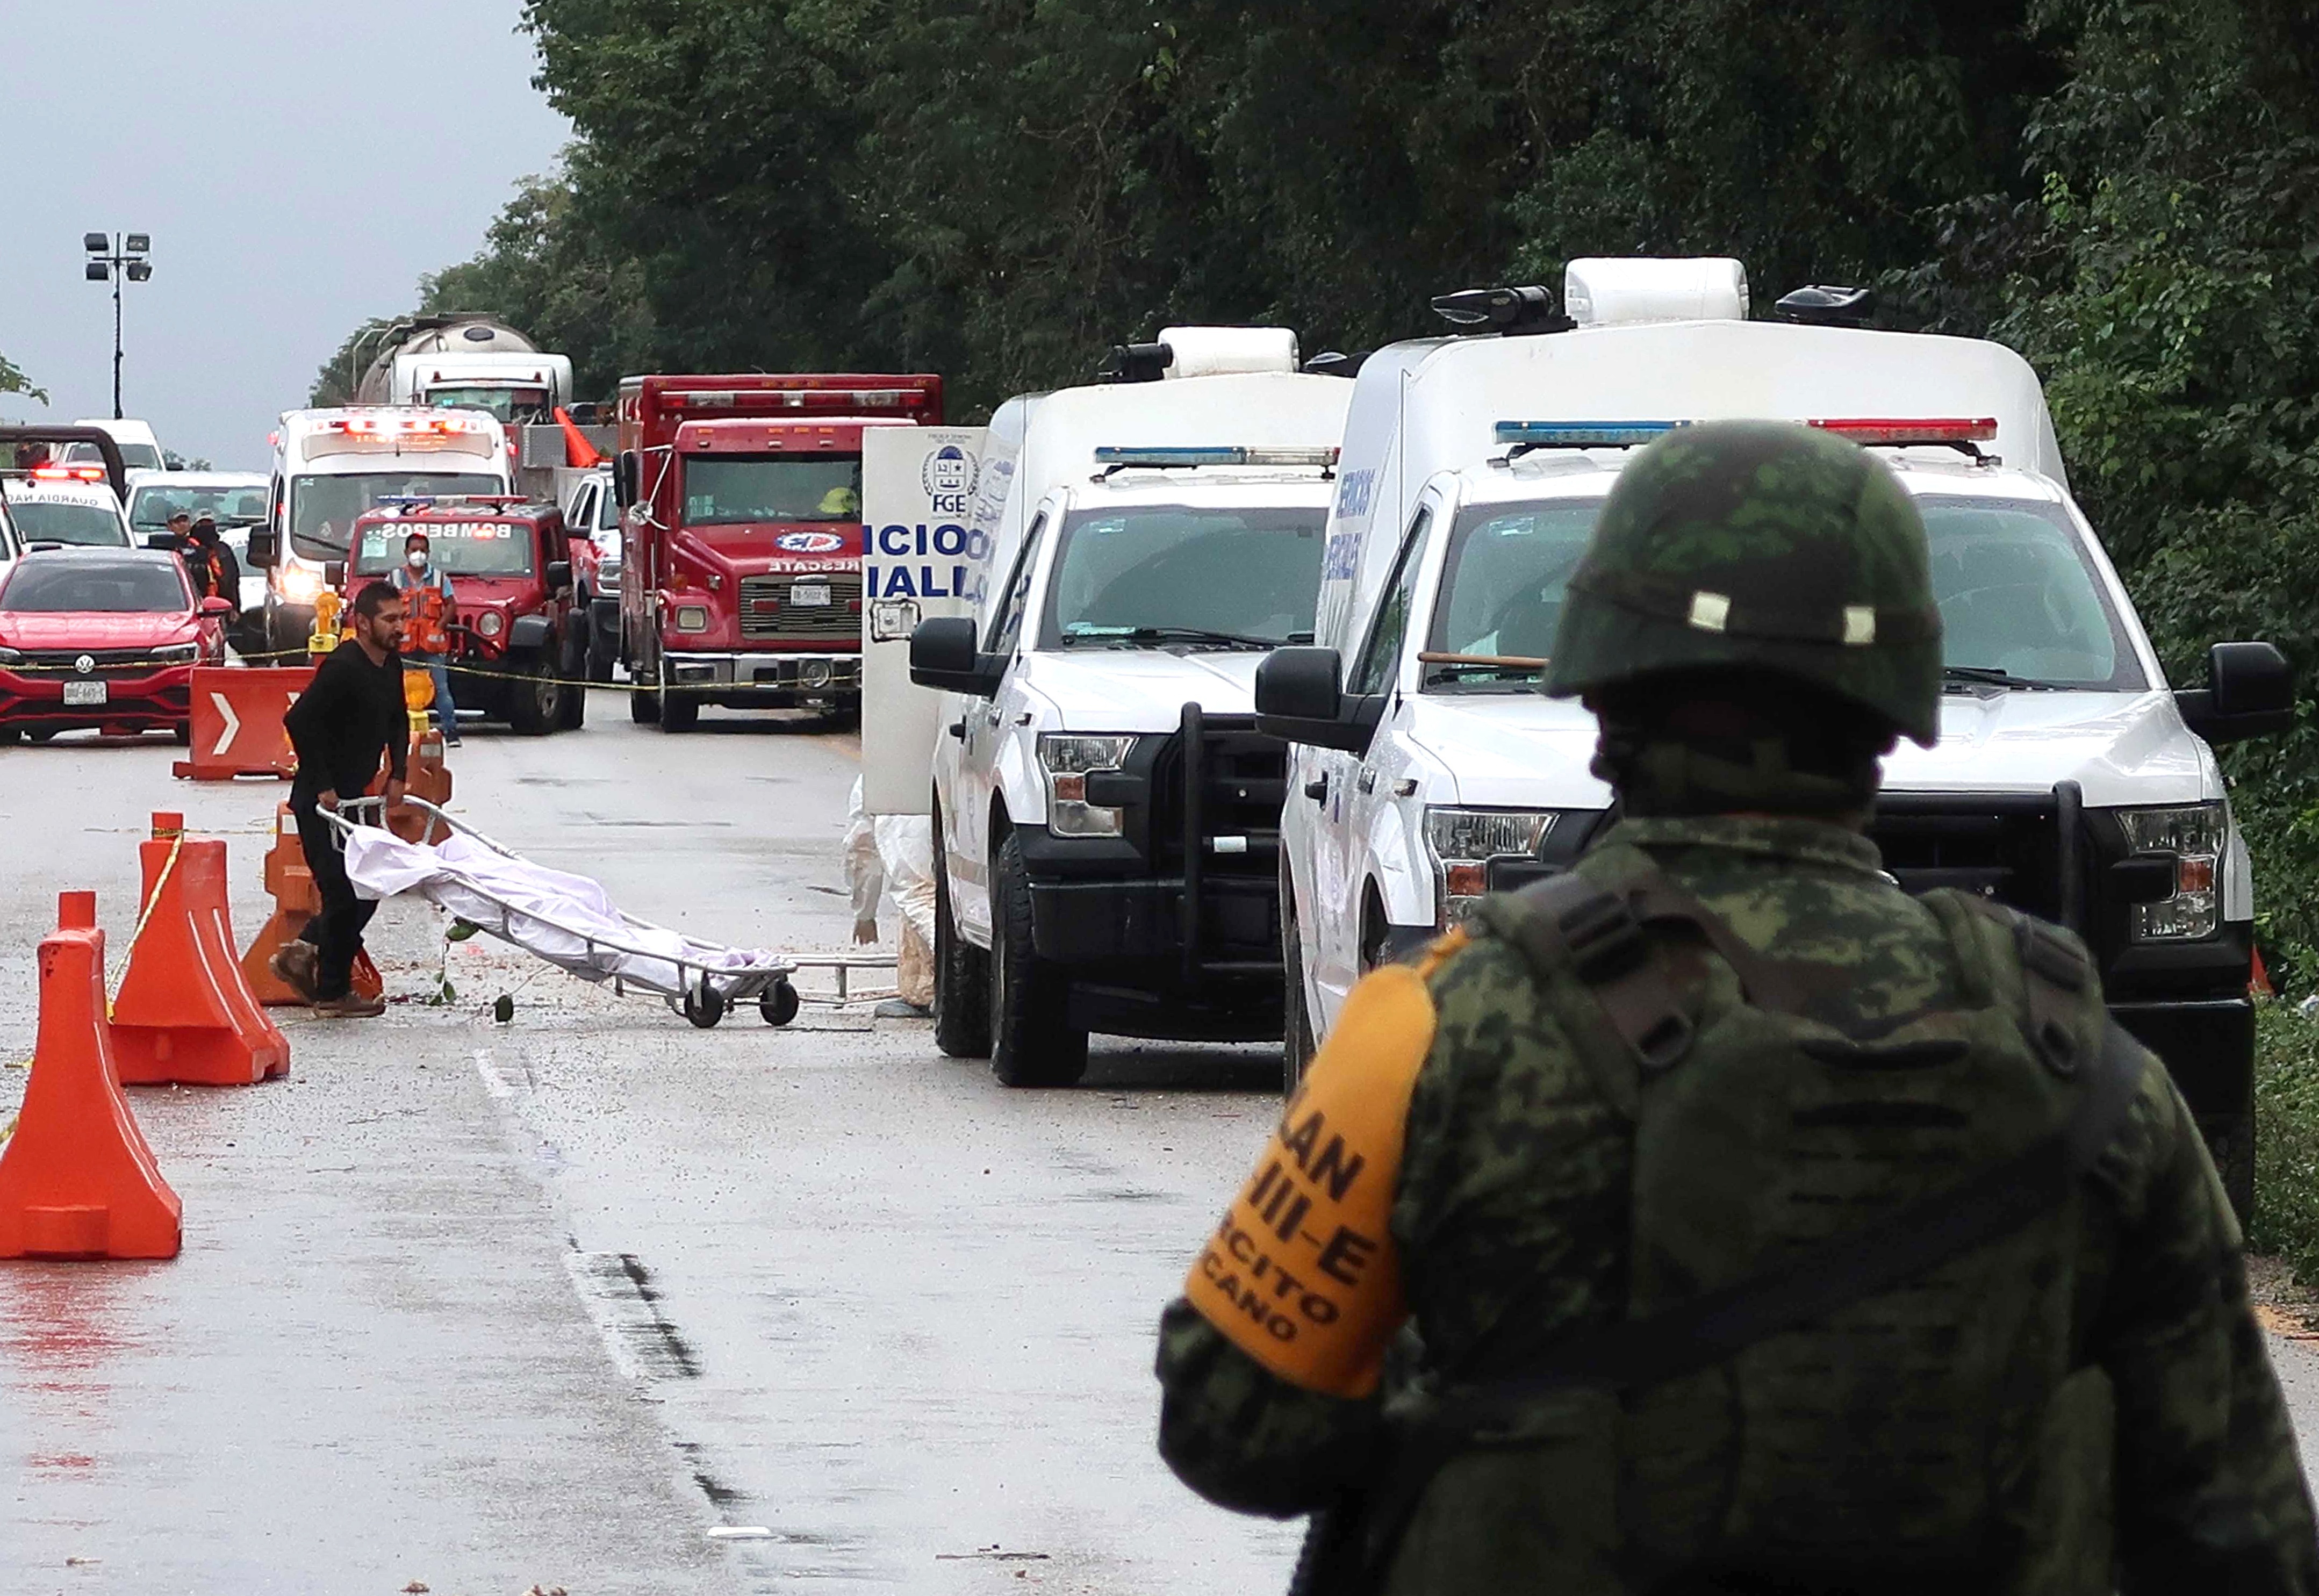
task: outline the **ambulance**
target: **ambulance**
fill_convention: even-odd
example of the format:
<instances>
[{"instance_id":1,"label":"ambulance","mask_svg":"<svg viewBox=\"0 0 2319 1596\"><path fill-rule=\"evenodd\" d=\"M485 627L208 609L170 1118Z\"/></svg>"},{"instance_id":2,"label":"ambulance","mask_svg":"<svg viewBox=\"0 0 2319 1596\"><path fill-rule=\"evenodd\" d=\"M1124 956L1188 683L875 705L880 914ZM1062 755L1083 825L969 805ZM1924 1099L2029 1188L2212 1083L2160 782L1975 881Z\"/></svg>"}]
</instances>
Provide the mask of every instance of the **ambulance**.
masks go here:
<instances>
[{"instance_id":1,"label":"ambulance","mask_svg":"<svg viewBox=\"0 0 2319 1596\"><path fill-rule=\"evenodd\" d=\"M275 434L267 525L251 530L247 564L267 573L262 625L267 651L302 655L311 628L315 598L325 586L325 566L345 561L355 519L388 498L509 495L512 461L504 427L483 411L385 406L356 406L284 412Z\"/></svg>"},{"instance_id":2,"label":"ambulance","mask_svg":"<svg viewBox=\"0 0 2319 1596\"><path fill-rule=\"evenodd\" d=\"M2251 1180L2251 874L2212 746L2282 727L2292 705L2286 664L2267 643L2215 644L2205 686L2173 690L2096 532L2071 498L2040 383L2022 358L1996 343L1865 329L1856 291L1803 290L1782 302L1777 320L1749 320L1746 278L1736 261L1574 261L1559 309L1544 289L1474 291L1436 302L1466 333L1398 344L1370 356L1357 377L1330 523L1314 645L1275 653L1257 676L1258 726L1292 740L1277 881L1288 997L1286 1077L1291 1087L1365 969L1409 954L1460 921L1480 897L1565 870L1610 823L1611 791L1589 771L1596 726L1584 707L1538 691L1568 583L1607 495L1636 450L1673 428L1716 418L1779 418L1825 427L1877 450L1918 503L1927 527L1947 669L1938 745L1902 743L1890 757L1872 834L1903 887L1962 887L2073 927L2093 949L2116 1016L2169 1061L2242 1205Z\"/></svg>"},{"instance_id":3,"label":"ambulance","mask_svg":"<svg viewBox=\"0 0 2319 1596\"><path fill-rule=\"evenodd\" d=\"M1186 1040L1268 1040L1280 1036L1283 992L1275 888L1285 745L1255 729L1251 690L1257 664L1274 647L1311 642L1336 451L1353 384L1303 371L1288 329L1181 328L1114 352L1117 381L1008 401L985 436L970 524L935 527L929 546L945 556L916 587L967 594L957 613L923 619L909 636L909 680L943 692L927 780L937 861L937 1045L953 1056L988 1056L1002 1083L1069 1085L1085 1071L1089 1032Z\"/></svg>"}]
</instances>

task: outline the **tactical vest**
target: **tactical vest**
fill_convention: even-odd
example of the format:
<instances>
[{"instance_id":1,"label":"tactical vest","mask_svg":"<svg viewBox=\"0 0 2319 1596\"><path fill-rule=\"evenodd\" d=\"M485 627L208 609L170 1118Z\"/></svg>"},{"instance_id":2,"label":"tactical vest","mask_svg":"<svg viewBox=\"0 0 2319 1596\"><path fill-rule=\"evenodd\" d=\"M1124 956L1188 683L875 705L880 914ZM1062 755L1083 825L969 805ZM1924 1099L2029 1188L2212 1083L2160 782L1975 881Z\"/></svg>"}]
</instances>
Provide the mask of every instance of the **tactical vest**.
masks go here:
<instances>
[{"instance_id":1,"label":"tactical vest","mask_svg":"<svg viewBox=\"0 0 2319 1596\"><path fill-rule=\"evenodd\" d=\"M1584 1065L1634 1129L1625 1321L1538 1342L1520 1299L1411 1430L1398 1532L1391 1490L1367 1532L1389 1591L2109 1591L2107 1381L2081 1364L2076 1294L2085 1173L2123 1124L2146 1056L2111 1028L2086 955L2069 935L1962 893L1926 896L1953 953L1957 1002L1863 1030L1831 996L1848 971L1759 954L1636 853L1610 878L1567 876L1482 905L1474 933L1513 945Z\"/></svg>"}]
</instances>

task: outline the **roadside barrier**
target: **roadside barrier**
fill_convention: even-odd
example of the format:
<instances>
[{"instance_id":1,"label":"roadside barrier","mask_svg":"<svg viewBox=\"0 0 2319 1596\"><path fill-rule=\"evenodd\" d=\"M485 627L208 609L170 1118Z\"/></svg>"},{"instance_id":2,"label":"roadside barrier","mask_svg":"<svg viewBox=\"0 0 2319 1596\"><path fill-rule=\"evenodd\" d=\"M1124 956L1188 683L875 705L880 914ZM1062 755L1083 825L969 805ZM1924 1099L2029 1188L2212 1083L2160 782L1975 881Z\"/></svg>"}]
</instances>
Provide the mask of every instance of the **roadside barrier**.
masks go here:
<instances>
[{"instance_id":1,"label":"roadside barrier","mask_svg":"<svg viewBox=\"0 0 2319 1596\"><path fill-rule=\"evenodd\" d=\"M273 954L302 933L310 919L320 909L320 895L308 868L293 815L286 804L277 806L274 842L264 861L264 884L276 906L240 960L240 970L249 991L263 1007L302 1005L304 999L273 973L267 964ZM383 996L383 979L365 951L357 955L352 972L352 989L367 999Z\"/></svg>"},{"instance_id":2,"label":"roadside barrier","mask_svg":"<svg viewBox=\"0 0 2319 1596\"><path fill-rule=\"evenodd\" d=\"M288 1041L266 1014L237 960L227 894L227 844L221 840L187 840L180 814L155 813L152 839L140 844L145 905L111 1012L113 1059L123 1084L249 1085L289 1073Z\"/></svg>"},{"instance_id":3,"label":"roadside barrier","mask_svg":"<svg viewBox=\"0 0 2319 1596\"><path fill-rule=\"evenodd\" d=\"M15 1130L0 1151L0 1258L168 1258L179 1253L182 1236L180 1200L162 1177L116 1077L104 999L104 938L97 924L94 892L70 892L59 896L59 929L39 944L40 1011L35 1054Z\"/></svg>"},{"instance_id":4,"label":"roadside barrier","mask_svg":"<svg viewBox=\"0 0 2319 1596\"><path fill-rule=\"evenodd\" d=\"M313 678L312 667L196 667L192 675L190 741L191 757L172 765L175 776L199 780L221 780L250 775L286 780L295 776L294 754L283 723L285 713Z\"/></svg>"}]
</instances>

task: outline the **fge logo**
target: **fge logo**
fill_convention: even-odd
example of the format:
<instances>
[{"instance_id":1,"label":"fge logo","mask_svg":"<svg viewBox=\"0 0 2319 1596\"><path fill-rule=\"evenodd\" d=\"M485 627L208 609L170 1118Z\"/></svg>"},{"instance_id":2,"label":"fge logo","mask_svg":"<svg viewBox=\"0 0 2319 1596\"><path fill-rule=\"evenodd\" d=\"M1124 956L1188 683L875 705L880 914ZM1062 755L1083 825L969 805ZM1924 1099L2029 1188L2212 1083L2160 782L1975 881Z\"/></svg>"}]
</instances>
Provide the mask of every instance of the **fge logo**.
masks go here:
<instances>
[{"instance_id":1,"label":"fge logo","mask_svg":"<svg viewBox=\"0 0 2319 1596\"><path fill-rule=\"evenodd\" d=\"M922 486L928 498L931 511L937 515L964 515L979 479L979 463L975 454L955 444L944 444L927 454L922 466Z\"/></svg>"}]
</instances>

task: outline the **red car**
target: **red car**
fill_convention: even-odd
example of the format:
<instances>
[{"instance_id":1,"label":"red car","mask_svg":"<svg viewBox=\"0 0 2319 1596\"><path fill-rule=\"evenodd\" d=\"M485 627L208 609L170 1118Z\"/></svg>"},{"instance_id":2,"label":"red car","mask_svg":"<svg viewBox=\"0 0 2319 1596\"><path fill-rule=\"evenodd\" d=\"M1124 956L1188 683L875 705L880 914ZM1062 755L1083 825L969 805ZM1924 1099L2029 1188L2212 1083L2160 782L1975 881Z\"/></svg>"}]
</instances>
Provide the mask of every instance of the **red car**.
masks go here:
<instances>
[{"instance_id":1,"label":"red car","mask_svg":"<svg viewBox=\"0 0 2319 1596\"><path fill-rule=\"evenodd\" d=\"M106 735L167 729L184 743L189 735L190 681L196 663L223 663L222 617L230 607L221 598L197 600L178 557L163 551L91 550L29 552L0 582L0 742L44 741L63 730L93 726Z\"/></svg>"}]
</instances>

